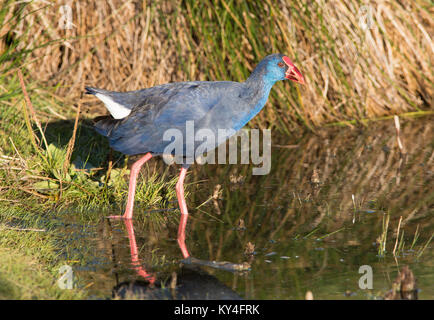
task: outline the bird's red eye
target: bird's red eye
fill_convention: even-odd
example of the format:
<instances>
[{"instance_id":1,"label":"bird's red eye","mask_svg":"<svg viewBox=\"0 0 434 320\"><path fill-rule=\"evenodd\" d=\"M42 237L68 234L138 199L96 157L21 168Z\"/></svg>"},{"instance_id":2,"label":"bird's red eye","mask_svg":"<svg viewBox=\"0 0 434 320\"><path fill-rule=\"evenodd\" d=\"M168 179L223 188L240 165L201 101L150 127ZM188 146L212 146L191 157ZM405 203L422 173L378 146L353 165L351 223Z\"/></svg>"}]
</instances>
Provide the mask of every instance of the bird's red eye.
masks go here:
<instances>
[{"instance_id":1,"label":"bird's red eye","mask_svg":"<svg viewBox=\"0 0 434 320\"><path fill-rule=\"evenodd\" d=\"M278 65L281 69L282 68L284 67L284 63L283 62L279 62Z\"/></svg>"}]
</instances>

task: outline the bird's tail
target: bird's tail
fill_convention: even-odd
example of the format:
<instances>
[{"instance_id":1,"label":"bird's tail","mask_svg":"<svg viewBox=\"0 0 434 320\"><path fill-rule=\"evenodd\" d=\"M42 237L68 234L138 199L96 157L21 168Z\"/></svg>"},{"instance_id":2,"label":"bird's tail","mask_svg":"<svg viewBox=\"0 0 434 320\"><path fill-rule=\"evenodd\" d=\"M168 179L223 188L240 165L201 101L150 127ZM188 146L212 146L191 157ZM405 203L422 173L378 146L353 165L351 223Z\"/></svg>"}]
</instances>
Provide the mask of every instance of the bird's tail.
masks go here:
<instances>
[{"instance_id":1,"label":"bird's tail","mask_svg":"<svg viewBox=\"0 0 434 320\"><path fill-rule=\"evenodd\" d=\"M100 116L93 119L93 124L96 131L100 134L104 136L109 137L111 133L111 132L116 126L119 121L112 116L108 115L110 116ZM85 89L85 93L94 95L99 94L106 94L110 91L93 87L87 87L86 85Z\"/></svg>"},{"instance_id":2,"label":"bird's tail","mask_svg":"<svg viewBox=\"0 0 434 320\"><path fill-rule=\"evenodd\" d=\"M96 131L100 134L104 136L109 136L117 121L111 116L100 116L93 119L93 124ZM85 89L85 93L95 95L99 93L104 93L105 90L92 87L87 87L86 85Z\"/></svg>"},{"instance_id":3,"label":"bird's tail","mask_svg":"<svg viewBox=\"0 0 434 320\"><path fill-rule=\"evenodd\" d=\"M107 109L110 113L115 119L119 119L127 117L131 113L131 109L135 106L128 103L129 92L124 93L112 91L108 91L108 90L91 87L85 87L86 90L85 93L94 95L103 102Z\"/></svg>"},{"instance_id":4,"label":"bird's tail","mask_svg":"<svg viewBox=\"0 0 434 320\"><path fill-rule=\"evenodd\" d=\"M102 89L100 89L92 87L87 87L86 85L85 90L86 90L85 92L86 94L90 94L95 95L99 93L103 94L107 92L106 90Z\"/></svg>"}]
</instances>

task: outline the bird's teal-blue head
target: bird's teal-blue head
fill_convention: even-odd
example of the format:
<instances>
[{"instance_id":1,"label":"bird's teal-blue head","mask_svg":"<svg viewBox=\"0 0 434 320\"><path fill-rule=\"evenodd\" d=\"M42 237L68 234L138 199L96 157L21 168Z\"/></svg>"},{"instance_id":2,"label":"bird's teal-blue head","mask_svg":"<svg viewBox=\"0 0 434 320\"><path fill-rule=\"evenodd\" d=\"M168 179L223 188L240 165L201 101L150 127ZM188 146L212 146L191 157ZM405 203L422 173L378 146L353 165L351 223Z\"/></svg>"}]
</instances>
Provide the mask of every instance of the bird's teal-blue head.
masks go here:
<instances>
[{"instance_id":1,"label":"bird's teal-blue head","mask_svg":"<svg viewBox=\"0 0 434 320\"><path fill-rule=\"evenodd\" d=\"M256 67L251 76L251 77L256 78L262 78L266 82L273 85L276 81L288 79L301 84L304 84L304 79L301 73L295 65L291 61L288 57L282 54L273 54L264 58Z\"/></svg>"}]
</instances>

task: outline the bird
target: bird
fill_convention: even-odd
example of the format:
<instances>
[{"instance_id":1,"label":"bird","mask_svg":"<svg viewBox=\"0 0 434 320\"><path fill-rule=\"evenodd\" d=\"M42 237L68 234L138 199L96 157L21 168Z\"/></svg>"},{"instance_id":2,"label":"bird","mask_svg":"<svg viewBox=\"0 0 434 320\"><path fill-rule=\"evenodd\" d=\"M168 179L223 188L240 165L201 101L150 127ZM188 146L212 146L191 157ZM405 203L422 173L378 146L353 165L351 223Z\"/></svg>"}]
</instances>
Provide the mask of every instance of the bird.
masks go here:
<instances>
[{"instance_id":1,"label":"bird","mask_svg":"<svg viewBox=\"0 0 434 320\"><path fill-rule=\"evenodd\" d=\"M85 87L87 94L94 95L104 103L110 114L109 116L97 117L94 122L94 128L100 134L108 138L111 147L115 150L127 155L142 155L131 167L129 183L128 197L124 214L120 216L109 216L113 218L132 219L137 176L143 164L153 157L167 155L167 147L173 140L168 141L164 135L169 130L177 129L183 134L188 134L186 127L186 122L193 122L195 130L205 129L215 134L219 129L230 130L232 134L238 131L260 112L265 105L272 87L277 81L288 80L301 84L305 83L304 77L288 56L278 53L267 56L260 61L248 78L243 82L229 81L199 81L173 82L133 91L124 92L110 91L93 87ZM190 257L185 242L185 232L188 216L188 210L184 195L184 182L187 171L191 163L183 163L180 172L178 181L175 188L181 213L177 237L177 242L185 259ZM181 155L192 156L188 152L189 147L184 141L181 146ZM225 141L218 140L206 149L207 153ZM173 157L173 151L168 155Z\"/></svg>"}]
</instances>

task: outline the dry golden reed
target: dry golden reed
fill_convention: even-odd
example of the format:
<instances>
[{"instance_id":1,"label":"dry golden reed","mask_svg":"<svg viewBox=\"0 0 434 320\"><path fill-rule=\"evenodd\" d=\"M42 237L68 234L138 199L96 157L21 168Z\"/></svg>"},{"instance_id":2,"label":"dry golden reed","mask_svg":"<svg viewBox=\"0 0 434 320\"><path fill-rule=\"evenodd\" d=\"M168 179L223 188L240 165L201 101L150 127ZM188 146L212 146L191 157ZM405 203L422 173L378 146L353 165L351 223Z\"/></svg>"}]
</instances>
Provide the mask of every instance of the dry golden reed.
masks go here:
<instances>
[{"instance_id":1,"label":"dry golden reed","mask_svg":"<svg viewBox=\"0 0 434 320\"><path fill-rule=\"evenodd\" d=\"M376 0L365 2L355 0L345 1L272 0L260 1L223 0L219 1L86 1L60 1L7 2L6 15L11 16L20 6L24 6L22 18L13 30L14 35L23 39L16 50L33 50L23 65L31 76L41 87L58 86L56 95L65 99L65 109L79 99L83 84L114 90L133 90L173 81L198 80L244 80L260 59L274 51L289 54L306 77L306 85L298 88L288 83L277 85L270 103L273 107L266 108L251 125L276 126L290 132L301 124L310 127L325 123L374 117L432 108L434 47L431 37L434 33L431 3L426 0L410 0L396 1ZM73 25L71 29L61 29L65 12L64 5L70 5ZM6 34L12 24L4 23L0 29L0 35ZM86 106L100 105L86 96L84 102Z\"/></svg>"}]
</instances>

